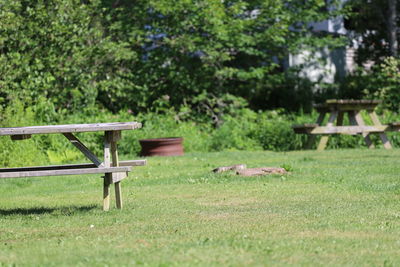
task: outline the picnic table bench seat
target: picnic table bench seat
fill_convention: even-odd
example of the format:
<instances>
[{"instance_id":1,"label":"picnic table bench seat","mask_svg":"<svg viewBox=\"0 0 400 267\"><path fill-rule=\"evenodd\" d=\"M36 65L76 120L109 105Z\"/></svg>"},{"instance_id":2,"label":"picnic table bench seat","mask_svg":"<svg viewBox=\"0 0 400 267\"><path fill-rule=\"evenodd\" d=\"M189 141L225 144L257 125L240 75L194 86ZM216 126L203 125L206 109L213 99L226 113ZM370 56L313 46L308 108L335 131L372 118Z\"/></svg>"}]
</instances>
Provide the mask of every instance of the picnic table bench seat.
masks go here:
<instances>
[{"instance_id":1,"label":"picnic table bench seat","mask_svg":"<svg viewBox=\"0 0 400 267\"><path fill-rule=\"evenodd\" d=\"M389 123L391 131L400 131L400 122L391 122L393 123Z\"/></svg>"},{"instance_id":2,"label":"picnic table bench seat","mask_svg":"<svg viewBox=\"0 0 400 267\"><path fill-rule=\"evenodd\" d=\"M26 167L4 168L0 168L0 178L25 178L29 177L52 176L77 175L87 174L108 173L126 173L131 171L132 166L142 166L146 165L147 160L129 160L125 161L119 161L119 167L111 167L107 168L103 167L98 167L92 163L61 165L37 166ZM113 183L117 182L117 180L113 180Z\"/></svg>"},{"instance_id":3,"label":"picnic table bench seat","mask_svg":"<svg viewBox=\"0 0 400 267\"><path fill-rule=\"evenodd\" d=\"M314 129L319 126L318 124L314 123L307 123L305 124L301 124L293 125L292 127L295 133L302 134L302 133L307 134L308 134Z\"/></svg>"},{"instance_id":4,"label":"picnic table bench seat","mask_svg":"<svg viewBox=\"0 0 400 267\"><path fill-rule=\"evenodd\" d=\"M365 133L383 133L392 129L390 125L370 126L320 126L317 124L304 124L302 125L293 125L292 127L295 133L302 134L324 135L341 134L353 135ZM400 124L399 127L400 129Z\"/></svg>"}]
</instances>

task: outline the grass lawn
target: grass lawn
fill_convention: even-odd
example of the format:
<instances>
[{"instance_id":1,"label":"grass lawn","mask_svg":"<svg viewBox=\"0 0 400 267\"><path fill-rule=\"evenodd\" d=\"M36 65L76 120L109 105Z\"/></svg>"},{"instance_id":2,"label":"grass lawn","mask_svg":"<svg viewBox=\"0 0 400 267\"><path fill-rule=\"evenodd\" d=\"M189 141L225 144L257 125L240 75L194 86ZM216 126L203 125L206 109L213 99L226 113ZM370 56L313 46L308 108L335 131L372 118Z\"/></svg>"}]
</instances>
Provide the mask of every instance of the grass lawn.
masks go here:
<instances>
[{"instance_id":1,"label":"grass lawn","mask_svg":"<svg viewBox=\"0 0 400 267\"><path fill-rule=\"evenodd\" d=\"M243 152L197 153L179 157L154 157L148 159L148 166L136 168L122 184L125 209L121 211L114 208L115 201L112 195L112 209L108 212L102 212L102 180L94 175L0 180L0 265L44 265L48 266L77 265L109 266L114 265L187 266L256 265L351 265L394 266L400 263L400 150L364 150L311 151L281 153L267 152ZM292 169L291 174L260 177L240 177L230 174L215 174L210 171L215 167L246 162L248 167L285 166Z\"/></svg>"}]
</instances>

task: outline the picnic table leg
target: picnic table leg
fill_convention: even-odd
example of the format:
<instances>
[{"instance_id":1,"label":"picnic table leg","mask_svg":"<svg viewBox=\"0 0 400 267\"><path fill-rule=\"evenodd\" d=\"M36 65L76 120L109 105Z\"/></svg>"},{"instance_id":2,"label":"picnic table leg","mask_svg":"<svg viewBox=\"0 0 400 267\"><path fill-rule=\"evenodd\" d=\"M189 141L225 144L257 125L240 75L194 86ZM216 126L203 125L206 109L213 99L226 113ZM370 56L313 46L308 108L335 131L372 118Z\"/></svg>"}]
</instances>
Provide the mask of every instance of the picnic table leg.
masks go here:
<instances>
[{"instance_id":1,"label":"picnic table leg","mask_svg":"<svg viewBox=\"0 0 400 267\"><path fill-rule=\"evenodd\" d=\"M385 149L392 149L392 146L390 142L387 137L386 133L380 133L379 135ZM382 125L375 111L369 111L369 115L373 123L373 124L378 126Z\"/></svg>"},{"instance_id":2,"label":"picnic table leg","mask_svg":"<svg viewBox=\"0 0 400 267\"><path fill-rule=\"evenodd\" d=\"M342 126L343 124L344 113L343 111L339 111L336 125L338 126Z\"/></svg>"},{"instance_id":3,"label":"picnic table leg","mask_svg":"<svg viewBox=\"0 0 400 267\"><path fill-rule=\"evenodd\" d=\"M316 136L314 135L309 135L306 146L306 149L311 149L313 145L315 142ZM318 117L316 122L320 127L324 119L326 114L325 112L321 112Z\"/></svg>"},{"instance_id":4,"label":"picnic table leg","mask_svg":"<svg viewBox=\"0 0 400 267\"><path fill-rule=\"evenodd\" d=\"M103 209L104 211L108 211L110 206L110 186L112 182L112 176L110 173L106 173L104 177L103 190ZM106 168L110 167L110 151L111 145L109 136L109 132L105 132L104 143L104 163L103 163Z\"/></svg>"},{"instance_id":5,"label":"picnic table leg","mask_svg":"<svg viewBox=\"0 0 400 267\"><path fill-rule=\"evenodd\" d=\"M318 151L323 151L326 147L327 143L329 139L329 136L327 135L323 135L321 138L317 148ZM336 110L332 111L331 112L330 116L328 120L327 126L333 126L333 122L334 123L338 116L338 111L334 111Z\"/></svg>"},{"instance_id":6,"label":"picnic table leg","mask_svg":"<svg viewBox=\"0 0 400 267\"><path fill-rule=\"evenodd\" d=\"M121 131L106 131L105 134L105 147L107 147L108 161L103 162L105 166L109 166L111 165L111 161L112 159L112 166L115 167L119 167L119 161L118 157L117 144L118 140L120 140L121 136ZM123 204L122 201L122 194L120 181L118 181L114 183L115 190L116 204L116 205L118 209L122 209ZM110 182L110 184L117 179L113 179L116 178L119 174L117 173L113 173L109 174L106 174L106 176ZM105 151L105 156L106 154L106 149ZM111 155L111 160L110 161L110 157Z\"/></svg>"},{"instance_id":7,"label":"picnic table leg","mask_svg":"<svg viewBox=\"0 0 400 267\"><path fill-rule=\"evenodd\" d=\"M118 153L117 148L117 142L120 138L121 136L121 132L119 131L114 131L112 135L111 145L111 149L112 161L113 167L119 167ZM122 198L122 194L120 181L119 181L114 184L115 189L116 205L118 209L122 209L123 205ZM116 175L118 174L114 174L112 175Z\"/></svg>"},{"instance_id":8,"label":"picnic table leg","mask_svg":"<svg viewBox=\"0 0 400 267\"><path fill-rule=\"evenodd\" d=\"M108 211L110 206L110 178L109 174L107 174L104 176L103 191L103 209L104 211Z\"/></svg>"},{"instance_id":9,"label":"picnic table leg","mask_svg":"<svg viewBox=\"0 0 400 267\"><path fill-rule=\"evenodd\" d=\"M353 125L357 125L364 126L365 124L365 123L361 115L360 111L351 111L347 114L349 115L350 123ZM364 138L365 142L369 149L371 149L375 147L370 138L370 137L369 133L362 133L362 135Z\"/></svg>"}]
</instances>

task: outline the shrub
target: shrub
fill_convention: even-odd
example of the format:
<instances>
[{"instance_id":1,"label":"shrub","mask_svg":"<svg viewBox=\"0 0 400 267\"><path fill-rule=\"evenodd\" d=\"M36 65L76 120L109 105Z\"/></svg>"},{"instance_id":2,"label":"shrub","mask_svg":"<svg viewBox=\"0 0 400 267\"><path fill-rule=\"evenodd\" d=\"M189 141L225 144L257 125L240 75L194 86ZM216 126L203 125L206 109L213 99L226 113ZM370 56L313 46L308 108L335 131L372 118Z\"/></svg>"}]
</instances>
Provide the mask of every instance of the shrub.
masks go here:
<instances>
[{"instance_id":1,"label":"shrub","mask_svg":"<svg viewBox=\"0 0 400 267\"><path fill-rule=\"evenodd\" d=\"M41 143L40 138L34 138L23 141L13 141L7 136L0 138L0 166L8 167L13 166L22 166L42 164L47 159L45 151L37 149L39 148ZM23 104L19 101L13 101L13 103L6 108L0 108L1 115L0 116L0 127L11 127L34 125L36 124L35 115L32 108L25 108Z\"/></svg>"},{"instance_id":2,"label":"shrub","mask_svg":"<svg viewBox=\"0 0 400 267\"><path fill-rule=\"evenodd\" d=\"M400 113L400 59L389 57L384 60L382 64L374 66L373 81L364 91L366 96L374 98L384 100L381 108L390 110L395 112Z\"/></svg>"},{"instance_id":3,"label":"shrub","mask_svg":"<svg viewBox=\"0 0 400 267\"><path fill-rule=\"evenodd\" d=\"M242 109L240 115L235 117L228 115L223 117L224 122L222 123L220 127L216 128L213 132L210 139L210 148L212 151L231 150L260 150L261 146L258 139L254 138L254 133L257 127L257 113L249 109Z\"/></svg>"},{"instance_id":4,"label":"shrub","mask_svg":"<svg viewBox=\"0 0 400 267\"><path fill-rule=\"evenodd\" d=\"M115 122L139 121L143 124L143 128L133 131L123 131L123 137L118 148L122 157L136 155L140 152L139 139L166 137L183 137L185 151L189 152L202 151L200 152L231 150L263 150L283 151L304 149L308 136L294 133L291 127L294 124L309 123L314 122L318 114L314 112L310 114L287 114L282 110L255 112L245 107L234 109L234 112L228 112L221 117L222 123L217 128L211 119L205 121L203 116L199 120L187 114L182 117L181 110L176 112L173 108L165 109L159 112L141 114L134 116L129 111L123 111L113 114L105 110L87 110L67 116L55 113L54 108L43 99L36 106L26 107L19 101L14 100L12 105L1 109L0 127L38 125L56 123L64 124L73 123ZM85 157L61 135L34 135L32 139L21 142L13 142L7 137L0 138L0 166L21 166L52 163L56 164L74 161L83 161ZM363 138L359 135L355 136L337 135L331 137L327 148L346 148L365 147ZM76 134L96 155L103 155L103 132ZM380 116L383 123L400 121L400 115L385 110ZM388 133L389 138L395 147L400 147L400 136L396 133ZM379 144L379 136L373 135L372 140ZM366 112L363 118L368 121ZM347 118L344 123L348 123Z\"/></svg>"},{"instance_id":5,"label":"shrub","mask_svg":"<svg viewBox=\"0 0 400 267\"><path fill-rule=\"evenodd\" d=\"M259 141L263 149L268 150L280 151L284 151L298 149L302 148L303 144L302 140L303 138L298 135L294 133L291 127L294 122L291 118L279 111L268 111L270 112L259 113L257 122L258 125L255 136Z\"/></svg>"}]
</instances>

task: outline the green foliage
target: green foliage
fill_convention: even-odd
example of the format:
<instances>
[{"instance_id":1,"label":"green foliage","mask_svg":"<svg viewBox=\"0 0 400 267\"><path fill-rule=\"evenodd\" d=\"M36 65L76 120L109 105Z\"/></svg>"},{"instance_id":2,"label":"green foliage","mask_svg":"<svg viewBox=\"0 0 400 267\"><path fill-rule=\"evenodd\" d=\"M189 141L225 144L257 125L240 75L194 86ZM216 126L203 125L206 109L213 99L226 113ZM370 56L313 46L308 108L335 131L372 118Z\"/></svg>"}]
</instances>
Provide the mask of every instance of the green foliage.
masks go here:
<instances>
[{"instance_id":1,"label":"green foliage","mask_svg":"<svg viewBox=\"0 0 400 267\"><path fill-rule=\"evenodd\" d=\"M176 111L172 108L164 110L160 113L147 113L134 116L127 111L122 111L115 115L106 110L72 115L59 118L58 124L105 122L139 121L143 124L143 128L133 131L124 131L122 140L119 144L119 151L122 156L130 156L139 155L140 147L138 140L143 139L167 137L184 137L184 148L186 152L230 151L241 150L253 151L258 150L286 151L304 149L307 141L307 135L295 134L292 129L293 124L311 123L315 121L318 114L286 114L281 110L258 112L242 107L226 113L221 117L220 124L217 128L213 121L200 118L191 117L191 113L182 114L182 110ZM34 135L32 139L13 143L8 137L0 138L1 153L0 158L0 166L19 166L51 163L56 164L78 161L87 161L79 151L74 147L61 135ZM14 101L12 105L3 110L1 127L36 125L48 124L47 116L43 116L43 110L46 105L46 101L32 108L27 108L19 101ZM365 147L364 141L361 136L335 135L330 137L328 144L328 149ZM81 133L77 135L93 152L101 157L103 150L103 132ZM383 124L400 120L400 115L387 111L379 115ZM389 133L388 135L394 147L400 147L400 136L396 133ZM377 135L372 135L372 141L380 148L381 143ZM364 113L364 120L369 123L368 114ZM48 112L51 116L51 106L47 106ZM346 116L344 124L349 124Z\"/></svg>"},{"instance_id":2,"label":"green foliage","mask_svg":"<svg viewBox=\"0 0 400 267\"><path fill-rule=\"evenodd\" d=\"M37 148L40 143L40 138L34 138L22 141L13 141L8 137L2 137L0 140L0 166L6 167L15 166L25 166L39 164L45 162L46 158L45 152L42 151ZM19 101L13 101L12 105L11 105L6 108L0 108L1 113L0 118L0 127L13 127L35 125L35 117L32 108L25 109L23 104Z\"/></svg>"},{"instance_id":3,"label":"green foliage","mask_svg":"<svg viewBox=\"0 0 400 267\"><path fill-rule=\"evenodd\" d=\"M240 116L225 116L223 124L218 128L214 130L210 139L210 146L212 151L235 150L260 150L261 148L259 141L254 137L254 133L258 127L257 122L257 113L254 112L248 109L242 109Z\"/></svg>"},{"instance_id":4,"label":"green foliage","mask_svg":"<svg viewBox=\"0 0 400 267\"><path fill-rule=\"evenodd\" d=\"M91 109L101 106L116 113L121 110L131 110L136 114L149 111L157 111L157 102L163 97L168 97L170 106L179 109L182 105L193 103L194 107L201 101L201 96L211 94L220 99L228 94L245 97L255 108L276 108L280 88L292 88L291 83L281 68L289 53L295 53L302 49L316 50L321 47L329 46L333 47L343 44L342 39L310 34L309 22L318 21L339 15L340 9L327 8L326 1L319 0L303 1L273 1L267 0L245 1L241 0L229 1L204 0L200 1L174 0L153 1L69 0L25 0L21 1L2 1L0 15L0 104L7 105L14 98L22 99L26 103L34 103L42 97L47 99L59 113ZM289 95L300 92L294 88ZM278 89L271 94L278 82ZM277 105L285 105L284 100ZM335 6L336 0L329 4Z\"/></svg>"},{"instance_id":5,"label":"green foliage","mask_svg":"<svg viewBox=\"0 0 400 267\"><path fill-rule=\"evenodd\" d=\"M265 150L284 151L293 150L302 148L305 141L305 136L297 135L294 133L291 127L295 123L292 118L286 115L281 111L272 111L259 114L255 136Z\"/></svg>"},{"instance_id":6,"label":"green foliage","mask_svg":"<svg viewBox=\"0 0 400 267\"><path fill-rule=\"evenodd\" d=\"M341 98L350 98L357 99L361 98L382 100L383 102L379 107L380 111L387 110L400 114L400 60L393 57L387 57L380 64L376 64L368 71L363 69L359 69L347 77L340 85L338 97Z\"/></svg>"},{"instance_id":7,"label":"green foliage","mask_svg":"<svg viewBox=\"0 0 400 267\"><path fill-rule=\"evenodd\" d=\"M391 110L395 112L400 113L400 60L392 57L388 57L380 64L374 67L374 74L373 72L374 83L369 85L364 91L367 96L383 100L382 108Z\"/></svg>"},{"instance_id":8,"label":"green foliage","mask_svg":"<svg viewBox=\"0 0 400 267\"><path fill-rule=\"evenodd\" d=\"M118 64L120 58L129 59L133 58L132 52L127 52L123 44L112 42L109 38L104 36L104 31L100 20L104 16L99 1L88 1L71 0L67 1L59 0L45 1L41 0L25 1L2 1L0 13L0 104L7 104L15 97L22 99L26 103L35 103L37 99L43 97L49 100L55 107L57 111L73 111L94 106L103 80L110 80L107 73L112 66Z\"/></svg>"},{"instance_id":9,"label":"green foliage","mask_svg":"<svg viewBox=\"0 0 400 267\"><path fill-rule=\"evenodd\" d=\"M384 0L372 0L368 1L360 0L351 0L346 2L346 9L350 11L347 15L345 23L346 29L351 30L353 36L357 38L360 42L357 48L356 60L359 65L370 62L376 62L380 63L386 57L391 56L390 49L389 11L391 7L390 5L390 1ZM399 15L400 7L397 3L397 13ZM397 23L397 29L399 24L398 16L394 23ZM390 30L396 31L396 27Z\"/></svg>"}]
</instances>

